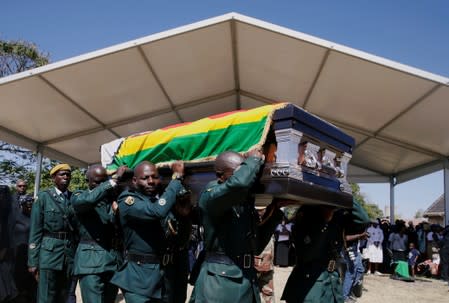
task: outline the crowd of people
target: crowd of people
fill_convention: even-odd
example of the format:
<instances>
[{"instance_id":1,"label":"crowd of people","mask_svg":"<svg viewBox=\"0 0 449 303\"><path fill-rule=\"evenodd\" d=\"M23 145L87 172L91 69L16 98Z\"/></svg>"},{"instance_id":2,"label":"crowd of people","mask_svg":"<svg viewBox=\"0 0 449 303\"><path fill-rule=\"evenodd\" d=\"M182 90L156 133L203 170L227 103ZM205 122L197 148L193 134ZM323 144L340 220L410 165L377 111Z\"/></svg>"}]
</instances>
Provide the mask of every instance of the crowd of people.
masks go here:
<instances>
[{"instance_id":1,"label":"crowd of people","mask_svg":"<svg viewBox=\"0 0 449 303\"><path fill-rule=\"evenodd\" d=\"M418 273L428 251L440 253L439 272L447 280L447 244L448 232L432 226L431 231L425 232L425 226L407 227L398 221L393 227L386 222L374 222L365 230L369 220L364 210L354 201L353 209L341 209L327 205L302 205L289 223L281 210L293 202L276 198L266 207L256 207L252 191L260 168L264 162L264 155L258 150L253 150L244 156L230 151L220 154L215 161L216 180L204 187L195 210L191 204L189 191L184 182L184 164L180 160L171 165L173 175L166 186L162 186L162 179L155 165L144 160L132 170L122 166L111 179L101 165L92 165L87 171L88 189L70 192L71 168L66 164L56 165L50 172L54 183L53 187L40 191L36 199L26 194L26 183L22 180L17 181L15 197L11 195L7 186L1 186L1 193L0 302L75 302L75 286L79 284L83 302L115 302L119 288L126 302L185 302L187 298L187 283L194 286L189 302L274 302L273 263L283 266L295 265L284 288L282 299L289 303L300 302L351 302L360 277L364 270L362 259L369 259L368 272L376 274L389 270L388 256L394 261L407 260Z\"/></svg>"},{"instance_id":2,"label":"crowd of people","mask_svg":"<svg viewBox=\"0 0 449 303\"><path fill-rule=\"evenodd\" d=\"M370 237L365 241L360 243L359 249L363 252L363 257L368 261L368 269L367 274L394 273L394 269L400 261L408 264L408 271L411 277L413 277L418 274L448 281L449 254L449 227L444 228L437 224L430 224L427 222L422 222L415 226L412 221L406 222L402 220L396 220L394 225L390 224L388 220L377 219L371 223L367 230Z\"/></svg>"}]
</instances>

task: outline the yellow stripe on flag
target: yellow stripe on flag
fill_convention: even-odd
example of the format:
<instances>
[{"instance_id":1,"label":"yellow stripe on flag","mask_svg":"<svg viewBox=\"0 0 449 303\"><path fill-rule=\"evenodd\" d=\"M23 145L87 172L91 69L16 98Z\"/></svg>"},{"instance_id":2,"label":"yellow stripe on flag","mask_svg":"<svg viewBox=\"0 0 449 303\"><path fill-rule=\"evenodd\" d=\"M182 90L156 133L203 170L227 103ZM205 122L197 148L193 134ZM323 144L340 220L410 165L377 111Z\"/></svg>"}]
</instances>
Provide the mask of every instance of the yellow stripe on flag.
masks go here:
<instances>
[{"instance_id":1,"label":"yellow stripe on flag","mask_svg":"<svg viewBox=\"0 0 449 303\"><path fill-rule=\"evenodd\" d=\"M268 105L245 111L241 111L217 118L204 118L188 124L166 129L159 129L153 132L143 134L126 138L124 142L122 143L117 156L126 156L134 154L140 151L152 148L158 145L167 143L176 137L192 136L193 135L226 128L233 125L256 122L264 118L274 110L285 105L282 103L278 103L280 104Z\"/></svg>"}]
</instances>

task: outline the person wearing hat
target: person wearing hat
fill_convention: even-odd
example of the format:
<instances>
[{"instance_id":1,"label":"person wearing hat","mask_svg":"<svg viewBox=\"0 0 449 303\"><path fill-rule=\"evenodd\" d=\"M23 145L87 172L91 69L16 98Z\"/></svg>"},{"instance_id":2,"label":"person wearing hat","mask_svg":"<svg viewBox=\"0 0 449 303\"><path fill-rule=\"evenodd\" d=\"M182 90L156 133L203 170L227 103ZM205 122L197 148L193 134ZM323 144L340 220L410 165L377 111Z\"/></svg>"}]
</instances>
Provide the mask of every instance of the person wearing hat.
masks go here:
<instances>
[{"instance_id":1,"label":"person wearing hat","mask_svg":"<svg viewBox=\"0 0 449 303\"><path fill-rule=\"evenodd\" d=\"M238 153L231 151L224 152L217 156L215 163L216 180L209 183L201 194L199 201L200 214L205 234L205 248L206 254L193 290L190 301L198 303L209 302L231 302L235 303L260 302L260 297L256 271L254 267L254 256L261 253L269 241L277 224L281 221L283 214L279 209L283 201L275 200L268 206L263 220L258 224L259 219L255 209L255 199L251 190L257 179L257 175L264 162L264 155L258 150L250 150L246 158Z\"/></svg>"},{"instance_id":2,"label":"person wearing hat","mask_svg":"<svg viewBox=\"0 0 449 303\"><path fill-rule=\"evenodd\" d=\"M68 189L71 178L71 167L67 164L58 164L51 169L50 174L53 180L55 186L39 193L32 207L28 253L28 268L38 281L38 302L44 302L48 303L59 302L66 302L68 295L68 289L72 283L71 276L73 264L73 259L76 247L75 232L74 228L76 225L73 209L70 203L70 199L71 193Z\"/></svg>"}]
</instances>

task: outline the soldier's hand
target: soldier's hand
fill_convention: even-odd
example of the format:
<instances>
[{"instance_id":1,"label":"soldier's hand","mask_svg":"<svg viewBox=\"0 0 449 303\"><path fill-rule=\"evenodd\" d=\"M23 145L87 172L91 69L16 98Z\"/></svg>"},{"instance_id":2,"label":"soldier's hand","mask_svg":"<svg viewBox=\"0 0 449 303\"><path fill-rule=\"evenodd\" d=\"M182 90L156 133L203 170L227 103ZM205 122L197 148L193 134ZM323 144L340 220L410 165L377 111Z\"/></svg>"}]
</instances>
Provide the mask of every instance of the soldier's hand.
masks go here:
<instances>
[{"instance_id":1,"label":"soldier's hand","mask_svg":"<svg viewBox=\"0 0 449 303\"><path fill-rule=\"evenodd\" d=\"M125 173L128 169L129 168L125 165L122 166L121 166L117 169L116 173L116 177L117 181L121 181L122 178Z\"/></svg>"},{"instance_id":2,"label":"soldier's hand","mask_svg":"<svg viewBox=\"0 0 449 303\"><path fill-rule=\"evenodd\" d=\"M245 155L246 158L251 157L255 157L263 160L263 161L265 160L265 156L261 150L262 149L256 148L258 149L255 149L248 151Z\"/></svg>"},{"instance_id":3,"label":"soldier's hand","mask_svg":"<svg viewBox=\"0 0 449 303\"><path fill-rule=\"evenodd\" d=\"M171 164L171 169L174 174L177 174L177 177L181 177L184 176L184 162L182 161L175 161L175 162Z\"/></svg>"},{"instance_id":4,"label":"soldier's hand","mask_svg":"<svg viewBox=\"0 0 449 303\"><path fill-rule=\"evenodd\" d=\"M366 231L360 234L359 235L359 239L366 239L370 236L369 235Z\"/></svg>"},{"instance_id":5,"label":"soldier's hand","mask_svg":"<svg viewBox=\"0 0 449 303\"><path fill-rule=\"evenodd\" d=\"M39 281L39 270L38 272L37 267L29 267L28 270L28 272L32 273L34 277L37 282Z\"/></svg>"},{"instance_id":6,"label":"soldier's hand","mask_svg":"<svg viewBox=\"0 0 449 303\"><path fill-rule=\"evenodd\" d=\"M115 201L113 201L111 205L112 210L114 214L117 214L118 210L118 203Z\"/></svg>"}]
</instances>

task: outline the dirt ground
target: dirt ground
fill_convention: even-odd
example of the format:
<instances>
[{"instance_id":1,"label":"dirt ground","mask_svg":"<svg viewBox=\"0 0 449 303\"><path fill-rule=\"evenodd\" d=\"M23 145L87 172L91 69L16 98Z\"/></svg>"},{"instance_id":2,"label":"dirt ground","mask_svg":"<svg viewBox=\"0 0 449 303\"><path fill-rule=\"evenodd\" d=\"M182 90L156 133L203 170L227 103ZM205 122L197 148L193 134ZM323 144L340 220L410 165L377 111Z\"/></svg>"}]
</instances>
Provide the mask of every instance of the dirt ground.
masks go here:
<instances>
[{"instance_id":1,"label":"dirt ground","mask_svg":"<svg viewBox=\"0 0 449 303\"><path fill-rule=\"evenodd\" d=\"M415 282L405 282L391 279L388 275L377 276L372 275L365 276L364 283L365 290L361 298L356 301L359 303L421 303L427 302L436 303L449 303L449 288L448 284L438 280L418 277ZM275 267L275 292L276 302L285 302L280 300L283 288L287 280L292 268L285 268ZM78 302L82 302L80 293L78 288L77 293ZM124 302L120 293L117 302ZM188 297L191 291L190 285Z\"/></svg>"}]
</instances>

